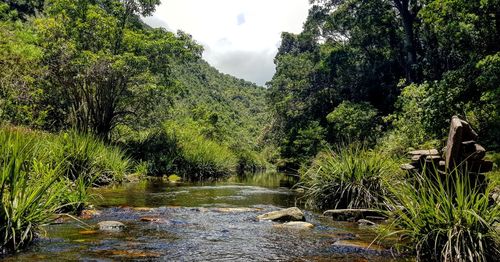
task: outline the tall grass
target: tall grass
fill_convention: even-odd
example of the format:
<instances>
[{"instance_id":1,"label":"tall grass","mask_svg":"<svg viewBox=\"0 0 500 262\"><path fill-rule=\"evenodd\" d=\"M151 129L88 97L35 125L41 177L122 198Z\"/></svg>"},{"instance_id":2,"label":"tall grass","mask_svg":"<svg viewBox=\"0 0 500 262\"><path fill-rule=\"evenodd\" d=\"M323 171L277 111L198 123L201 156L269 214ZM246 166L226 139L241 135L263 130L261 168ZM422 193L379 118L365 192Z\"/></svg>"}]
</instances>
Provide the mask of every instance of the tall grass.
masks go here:
<instances>
[{"instance_id":1,"label":"tall grass","mask_svg":"<svg viewBox=\"0 0 500 262\"><path fill-rule=\"evenodd\" d=\"M109 184L113 182L122 182L131 165L131 162L120 149L106 144L91 135L80 134L74 131L66 132L54 137L53 140L48 142L48 146L53 148L55 162L64 161L63 165L66 176L75 182L80 177L84 177L85 183L98 185Z\"/></svg>"},{"instance_id":2,"label":"tall grass","mask_svg":"<svg viewBox=\"0 0 500 262\"><path fill-rule=\"evenodd\" d=\"M301 181L299 185L305 190L304 198L307 204L320 209L333 208L380 208L384 206L385 197L388 192L384 185L384 180L398 173L398 167L391 159L375 152L369 150L360 143L355 143L350 145L331 150L322 151L316 156L311 165L301 176Z\"/></svg>"},{"instance_id":3,"label":"tall grass","mask_svg":"<svg viewBox=\"0 0 500 262\"><path fill-rule=\"evenodd\" d=\"M183 170L190 178L201 179L212 177L213 178L226 175L235 170L238 163L238 160L232 151L226 146L204 137L195 126L187 125L183 125L173 122L167 122L165 125L165 131L169 140L173 141L177 148L177 168Z\"/></svg>"},{"instance_id":4,"label":"tall grass","mask_svg":"<svg viewBox=\"0 0 500 262\"><path fill-rule=\"evenodd\" d=\"M0 254L16 251L31 243L41 225L48 223L55 212L65 212L78 213L83 209L89 198L88 188L97 182L101 184L121 180L129 167L129 161L119 149L108 146L93 137L72 132L55 135L16 127L1 127L0 135Z\"/></svg>"},{"instance_id":5,"label":"tall grass","mask_svg":"<svg viewBox=\"0 0 500 262\"><path fill-rule=\"evenodd\" d=\"M494 261L500 257L500 244L499 233L495 228L494 224L500 222L500 206L489 203L489 195L492 185L484 192L484 185L479 185L476 179L470 179L475 175L464 171L454 171L444 176L432 168L425 168L423 172L417 175L411 180L394 183L389 187L394 197L387 200L394 209L394 219L387 227L383 236L399 235L408 248L416 252L419 261Z\"/></svg>"},{"instance_id":6,"label":"tall grass","mask_svg":"<svg viewBox=\"0 0 500 262\"><path fill-rule=\"evenodd\" d=\"M40 226L48 222L53 214L60 206L60 198L65 190L65 184L59 179L60 175L58 167L54 167L48 164L44 164L41 159L34 158L35 152L39 150L30 138L26 139L18 134L1 132L0 137L1 166L0 177L0 197L1 201L0 210L0 254L15 251L29 244L35 236L36 232Z\"/></svg>"}]
</instances>

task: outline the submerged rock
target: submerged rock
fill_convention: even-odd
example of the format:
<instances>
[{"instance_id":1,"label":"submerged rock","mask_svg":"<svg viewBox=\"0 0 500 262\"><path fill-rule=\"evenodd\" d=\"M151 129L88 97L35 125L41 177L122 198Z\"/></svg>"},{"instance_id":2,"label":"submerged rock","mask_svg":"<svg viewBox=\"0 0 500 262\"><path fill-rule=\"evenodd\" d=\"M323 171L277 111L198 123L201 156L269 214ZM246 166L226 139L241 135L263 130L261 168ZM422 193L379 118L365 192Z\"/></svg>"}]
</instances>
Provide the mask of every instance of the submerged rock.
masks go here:
<instances>
[{"instance_id":1,"label":"submerged rock","mask_svg":"<svg viewBox=\"0 0 500 262\"><path fill-rule=\"evenodd\" d=\"M260 220L282 221L305 221L304 213L298 208L296 207L291 207L293 208L284 209L276 211L271 212L257 216L257 219Z\"/></svg>"},{"instance_id":2,"label":"submerged rock","mask_svg":"<svg viewBox=\"0 0 500 262\"><path fill-rule=\"evenodd\" d=\"M226 213L239 213L252 212L256 212L261 210L263 209L257 208L218 208L214 209L215 212Z\"/></svg>"},{"instance_id":3,"label":"submerged rock","mask_svg":"<svg viewBox=\"0 0 500 262\"><path fill-rule=\"evenodd\" d=\"M103 221L98 223L99 229L99 230L104 231L121 231L125 229L126 227L123 223L116 221Z\"/></svg>"},{"instance_id":4,"label":"submerged rock","mask_svg":"<svg viewBox=\"0 0 500 262\"><path fill-rule=\"evenodd\" d=\"M339 221L353 221L353 222L366 217L371 216L383 215L383 212L373 209L336 209L332 210L328 210L323 213L324 216L331 216L334 220Z\"/></svg>"},{"instance_id":5,"label":"submerged rock","mask_svg":"<svg viewBox=\"0 0 500 262\"><path fill-rule=\"evenodd\" d=\"M150 212L154 211L154 208L146 207L133 207L132 210L139 212Z\"/></svg>"},{"instance_id":6,"label":"submerged rock","mask_svg":"<svg viewBox=\"0 0 500 262\"><path fill-rule=\"evenodd\" d=\"M140 219L139 220L143 222L149 222L162 223L162 222L166 223L166 220L163 219L159 217L151 216L143 216L145 217L140 217Z\"/></svg>"},{"instance_id":7,"label":"submerged rock","mask_svg":"<svg viewBox=\"0 0 500 262\"><path fill-rule=\"evenodd\" d=\"M83 230L78 232L82 235L91 235L96 234L99 232L95 230Z\"/></svg>"},{"instance_id":8,"label":"submerged rock","mask_svg":"<svg viewBox=\"0 0 500 262\"><path fill-rule=\"evenodd\" d=\"M360 219L357 221L358 225L367 226L372 226L376 225L375 223L369 220L365 219Z\"/></svg>"},{"instance_id":9,"label":"submerged rock","mask_svg":"<svg viewBox=\"0 0 500 262\"><path fill-rule=\"evenodd\" d=\"M360 240L340 240L335 242L332 246L333 248L339 252L356 253L380 253L385 251L385 249L381 246L372 243L368 243Z\"/></svg>"},{"instance_id":10,"label":"submerged rock","mask_svg":"<svg viewBox=\"0 0 500 262\"><path fill-rule=\"evenodd\" d=\"M86 209L81 212L80 217L82 219L91 219L97 216L101 215L101 212L97 210L93 209Z\"/></svg>"},{"instance_id":11,"label":"submerged rock","mask_svg":"<svg viewBox=\"0 0 500 262\"><path fill-rule=\"evenodd\" d=\"M297 221L294 221L290 222L286 222L288 223L274 225L274 227L283 228L303 229L311 229L315 227L313 224L307 222Z\"/></svg>"}]
</instances>

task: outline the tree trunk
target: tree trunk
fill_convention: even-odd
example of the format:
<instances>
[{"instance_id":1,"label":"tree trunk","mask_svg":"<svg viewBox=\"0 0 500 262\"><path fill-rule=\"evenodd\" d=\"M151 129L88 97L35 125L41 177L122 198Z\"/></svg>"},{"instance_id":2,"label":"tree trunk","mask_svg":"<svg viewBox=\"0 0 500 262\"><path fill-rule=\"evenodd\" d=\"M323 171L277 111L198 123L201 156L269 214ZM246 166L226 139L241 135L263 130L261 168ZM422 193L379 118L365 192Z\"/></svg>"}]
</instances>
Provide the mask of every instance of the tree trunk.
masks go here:
<instances>
[{"instance_id":1,"label":"tree trunk","mask_svg":"<svg viewBox=\"0 0 500 262\"><path fill-rule=\"evenodd\" d=\"M404 44L406 55L406 64L405 68L406 74L406 79L409 83L418 82L417 69L417 61L416 42L414 29L414 25L416 18L416 12L411 12L409 5L409 0L394 0L395 7L398 9L402 22L405 35Z\"/></svg>"}]
</instances>

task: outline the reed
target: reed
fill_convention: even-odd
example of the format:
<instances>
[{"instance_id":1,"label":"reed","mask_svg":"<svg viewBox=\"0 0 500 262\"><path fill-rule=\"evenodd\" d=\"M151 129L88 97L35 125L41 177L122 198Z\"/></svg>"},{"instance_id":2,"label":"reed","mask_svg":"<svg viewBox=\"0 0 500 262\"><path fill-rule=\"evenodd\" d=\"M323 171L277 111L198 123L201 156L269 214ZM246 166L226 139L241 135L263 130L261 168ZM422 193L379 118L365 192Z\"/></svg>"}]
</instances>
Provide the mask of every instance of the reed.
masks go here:
<instances>
[{"instance_id":1,"label":"reed","mask_svg":"<svg viewBox=\"0 0 500 262\"><path fill-rule=\"evenodd\" d=\"M394 176L398 173L398 168L394 161L376 152L369 150L361 143L355 143L353 144L340 147L334 150L330 149L321 152L317 155L308 169L301 174L301 181L298 185L306 191L303 197L306 201L306 204L320 209L335 208L382 208L384 205L385 197L388 192L385 186L384 180Z\"/></svg>"},{"instance_id":2,"label":"reed","mask_svg":"<svg viewBox=\"0 0 500 262\"><path fill-rule=\"evenodd\" d=\"M389 188L394 197L386 199L393 208L393 215L392 222L387 225L381 236L385 237L397 235L401 238L402 247L415 252L419 261L494 261L500 257L500 247L499 234L494 224L500 221L500 206L496 204L491 204L488 196L494 185L485 186L476 179L469 179L475 176L467 171L455 170L446 175L440 174L435 168L427 167L420 173L415 175L413 179L391 184Z\"/></svg>"}]
</instances>

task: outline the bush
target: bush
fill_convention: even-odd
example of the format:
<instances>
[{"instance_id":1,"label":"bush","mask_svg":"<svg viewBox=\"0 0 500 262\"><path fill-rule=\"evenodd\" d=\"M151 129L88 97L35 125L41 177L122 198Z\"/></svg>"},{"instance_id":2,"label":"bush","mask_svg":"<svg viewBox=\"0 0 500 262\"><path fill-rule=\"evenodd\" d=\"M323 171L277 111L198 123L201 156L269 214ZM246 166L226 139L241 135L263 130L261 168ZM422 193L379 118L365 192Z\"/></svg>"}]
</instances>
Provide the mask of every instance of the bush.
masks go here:
<instances>
[{"instance_id":1,"label":"bush","mask_svg":"<svg viewBox=\"0 0 500 262\"><path fill-rule=\"evenodd\" d=\"M187 120L181 123L174 121L168 121L164 124L163 128L155 130L141 138L128 142L129 149L136 161L140 161L147 162L148 175L168 175L172 173L183 174L183 178L189 180L200 180L220 177L235 171L238 165L238 159L231 149L227 146L208 138L203 135L201 130L194 121Z\"/></svg>"},{"instance_id":2,"label":"bush","mask_svg":"<svg viewBox=\"0 0 500 262\"><path fill-rule=\"evenodd\" d=\"M412 84L404 88L396 103L397 112L384 118L384 120L392 125L392 129L385 133L378 143L379 150L387 154L395 156L406 154L409 148L434 148L439 145L439 141L435 139L431 132L427 129L425 124L427 120L425 109L425 105L428 93L429 84L425 83L420 85Z\"/></svg>"},{"instance_id":3,"label":"bush","mask_svg":"<svg viewBox=\"0 0 500 262\"><path fill-rule=\"evenodd\" d=\"M189 174L188 179L198 179L215 178L221 176L227 175L236 170L238 160L231 150L227 147L204 137L196 127L188 124L181 124L172 121L165 123L165 131L168 140L175 142L176 148L176 156L174 156L175 161L176 171L185 174Z\"/></svg>"},{"instance_id":4,"label":"bush","mask_svg":"<svg viewBox=\"0 0 500 262\"><path fill-rule=\"evenodd\" d=\"M500 245L498 232L493 225L498 222L500 217L500 205L490 205L488 196L491 190L491 186L483 193L484 187L468 179L475 174L457 171L443 176L433 169L427 168L420 174L416 174L415 180L393 183L389 188L395 198L387 199L392 207L398 207L393 209L393 221L387 227L383 236L398 235L408 244L403 246L415 251L419 260L426 261L494 261L500 257Z\"/></svg>"},{"instance_id":5,"label":"bush","mask_svg":"<svg viewBox=\"0 0 500 262\"><path fill-rule=\"evenodd\" d=\"M175 163L178 152L177 141L170 139L164 129L156 129L139 136L139 138L132 139L126 142L129 153L136 161L142 162L146 169L146 174L158 176L165 175L175 171Z\"/></svg>"},{"instance_id":6,"label":"bush","mask_svg":"<svg viewBox=\"0 0 500 262\"><path fill-rule=\"evenodd\" d=\"M378 118L377 120L378 111L368 103L364 102L360 103L353 103L348 101L344 101L334 109L331 113L327 115L327 120L330 124L334 136L339 140L349 140L358 141L376 137L379 132L377 130L377 126Z\"/></svg>"},{"instance_id":7,"label":"bush","mask_svg":"<svg viewBox=\"0 0 500 262\"><path fill-rule=\"evenodd\" d=\"M301 176L300 187L304 188L305 192L304 197L308 205L321 209L332 208L377 208L382 207L387 191L384 185L384 179L394 176L398 171L398 166L390 159L378 153L369 150L359 143L355 143L335 150L328 150L320 152L313 161L311 165Z\"/></svg>"}]
</instances>

